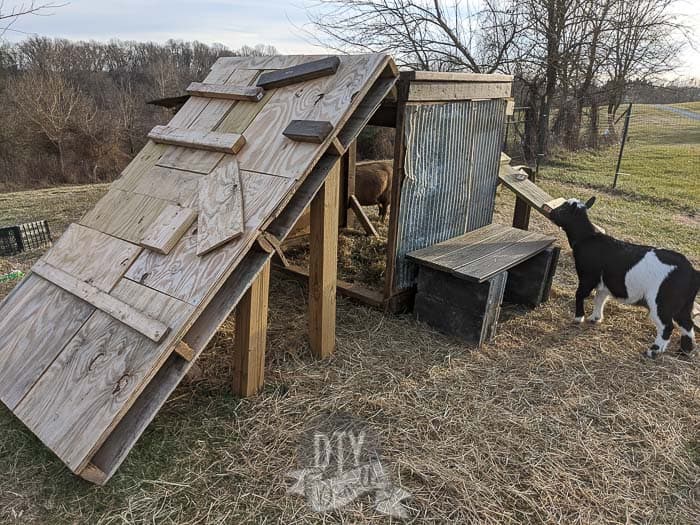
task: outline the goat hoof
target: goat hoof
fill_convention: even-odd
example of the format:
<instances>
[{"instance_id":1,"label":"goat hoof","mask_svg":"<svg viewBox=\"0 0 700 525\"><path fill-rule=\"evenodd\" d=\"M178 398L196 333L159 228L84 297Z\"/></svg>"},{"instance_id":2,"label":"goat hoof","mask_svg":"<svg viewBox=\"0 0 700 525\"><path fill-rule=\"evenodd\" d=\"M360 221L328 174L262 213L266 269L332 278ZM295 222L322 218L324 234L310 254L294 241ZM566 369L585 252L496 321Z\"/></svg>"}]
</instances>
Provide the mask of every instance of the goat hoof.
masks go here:
<instances>
[{"instance_id":1,"label":"goat hoof","mask_svg":"<svg viewBox=\"0 0 700 525\"><path fill-rule=\"evenodd\" d=\"M587 319L588 322L592 324L598 324L602 323L603 318L601 317L599 317L589 316Z\"/></svg>"},{"instance_id":2,"label":"goat hoof","mask_svg":"<svg viewBox=\"0 0 700 525\"><path fill-rule=\"evenodd\" d=\"M682 352L687 355L691 354L695 351L696 347L693 342L691 338L683 336L681 338L680 347Z\"/></svg>"},{"instance_id":3,"label":"goat hoof","mask_svg":"<svg viewBox=\"0 0 700 525\"><path fill-rule=\"evenodd\" d=\"M583 323L584 319L584 317L582 316L580 317L575 317L572 323L579 324Z\"/></svg>"},{"instance_id":4,"label":"goat hoof","mask_svg":"<svg viewBox=\"0 0 700 525\"><path fill-rule=\"evenodd\" d=\"M644 354L647 357L652 359L656 359L660 354L660 349L658 345L654 344L649 349L648 348Z\"/></svg>"}]
</instances>

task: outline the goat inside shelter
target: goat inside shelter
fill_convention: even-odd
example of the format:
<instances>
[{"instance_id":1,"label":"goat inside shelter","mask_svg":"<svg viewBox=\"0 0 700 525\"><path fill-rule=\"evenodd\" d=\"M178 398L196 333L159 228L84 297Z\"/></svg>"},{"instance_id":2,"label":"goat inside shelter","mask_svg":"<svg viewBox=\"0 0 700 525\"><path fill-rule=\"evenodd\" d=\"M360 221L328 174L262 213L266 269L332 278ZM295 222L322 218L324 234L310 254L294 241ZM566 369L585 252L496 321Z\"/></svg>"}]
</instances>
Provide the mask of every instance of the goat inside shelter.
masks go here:
<instances>
[{"instance_id":1,"label":"goat inside shelter","mask_svg":"<svg viewBox=\"0 0 700 525\"><path fill-rule=\"evenodd\" d=\"M657 338L646 352L646 356L654 358L666 350L673 328L674 320L681 330L681 350L688 355L695 349L694 328L692 314L695 297L700 289L700 274L684 255L674 251L629 243L598 232L588 217L588 211L596 200L594 196L585 203L576 199L570 199L553 210L549 216L553 223L565 230L572 251L579 281L576 293L575 322L584 322L584 300L596 289L593 314L587 318L592 323L602 322L604 306L611 296L627 304L637 304L646 306L657 329Z\"/></svg>"}]
</instances>

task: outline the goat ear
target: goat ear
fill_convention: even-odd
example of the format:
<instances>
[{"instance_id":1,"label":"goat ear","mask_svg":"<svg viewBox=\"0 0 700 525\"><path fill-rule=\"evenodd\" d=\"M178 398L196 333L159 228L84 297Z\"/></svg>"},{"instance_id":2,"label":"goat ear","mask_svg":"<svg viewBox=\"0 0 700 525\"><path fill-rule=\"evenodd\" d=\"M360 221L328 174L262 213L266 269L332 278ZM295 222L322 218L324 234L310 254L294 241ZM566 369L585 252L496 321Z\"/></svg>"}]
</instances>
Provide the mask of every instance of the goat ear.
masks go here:
<instances>
[{"instance_id":1,"label":"goat ear","mask_svg":"<svg viewBox=\"0 0 700 525\"><path fill-rule=\"evenodd\" d=\"M585 203L586 208L589 209L592 207L596 200L596 198L597 197L593 196Z\"/></svg>"}]
</instances>

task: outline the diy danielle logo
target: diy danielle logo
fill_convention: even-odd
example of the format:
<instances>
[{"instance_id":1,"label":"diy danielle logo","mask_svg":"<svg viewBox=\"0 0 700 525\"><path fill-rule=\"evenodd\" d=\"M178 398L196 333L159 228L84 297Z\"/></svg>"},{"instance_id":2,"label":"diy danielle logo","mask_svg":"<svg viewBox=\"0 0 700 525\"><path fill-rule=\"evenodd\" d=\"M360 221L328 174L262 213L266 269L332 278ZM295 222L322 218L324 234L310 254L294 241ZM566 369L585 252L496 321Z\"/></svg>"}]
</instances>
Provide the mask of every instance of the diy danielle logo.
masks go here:
<instances>
[{"instance_id":1,"label":"diy danielle logo","mask_svg":"<svg viewBox=\"0 0 700 525\"><path fill-rule=\"evenodd\" d=\"M367 424L347 414L327 414L314 420L301 438L298 454L302 468L287 475L295 480L286 492L305 496L310 507L317 512L339 509L365 494L373 493L373 506L378 512L395 517L406 518L409 514L401 502L411 494L393 484L380 459L381 454L378 437Z\"/></svg>"}]
</instances>

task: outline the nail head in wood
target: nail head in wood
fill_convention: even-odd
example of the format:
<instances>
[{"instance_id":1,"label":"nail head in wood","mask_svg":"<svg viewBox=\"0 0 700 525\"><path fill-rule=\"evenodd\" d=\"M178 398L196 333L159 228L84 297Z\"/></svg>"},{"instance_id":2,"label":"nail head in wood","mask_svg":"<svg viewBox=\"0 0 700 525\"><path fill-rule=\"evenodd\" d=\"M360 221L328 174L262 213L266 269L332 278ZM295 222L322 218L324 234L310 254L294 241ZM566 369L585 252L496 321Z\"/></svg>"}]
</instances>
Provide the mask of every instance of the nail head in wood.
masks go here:
<instances>
[{"instance_id":1,"label":"nail head in wood","mask_svg":"<svg viewBox=\"0 0 700 525\"><path fill-rule=\"evenodd\" d=\"M333 56L319 60L265 73L261 75L257 82L257 86L266 89L276 88L335 74L340 64L340 60L338 56Z\"/></svg>"},{"instance_id":2,"label":"nail head in wood","mask_svg":"<svg viewBox=\"0 0 700 525\"><path fill-rule=\"evenodd\" d=\"M318 144L323 143L328 136L333 130L333 126L330 122L326 121L298 120L292 120L283 132L283 135L294 141L314 143Z\"/></svg>"}]
</instances>

